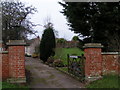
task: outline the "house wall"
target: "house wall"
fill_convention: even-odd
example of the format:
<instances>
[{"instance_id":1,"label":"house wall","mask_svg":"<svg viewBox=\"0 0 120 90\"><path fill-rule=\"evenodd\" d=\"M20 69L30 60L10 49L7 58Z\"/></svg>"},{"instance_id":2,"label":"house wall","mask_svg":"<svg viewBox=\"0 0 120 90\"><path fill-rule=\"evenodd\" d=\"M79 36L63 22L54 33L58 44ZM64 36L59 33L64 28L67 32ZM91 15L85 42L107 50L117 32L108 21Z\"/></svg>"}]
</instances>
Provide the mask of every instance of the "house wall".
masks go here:
<instances>
[{"instance_id":1,"label":"house wall","mask_svg":"<svg viewBox=\"0 0 120 90\"><path fill-rule=\"evenodd\" d=\"M33 43L27 48L29 48L29 52L31 56L35 51L35 43Z\"/></svg>"},{"instance_id":2,"label":"house wall","mask_svg":"<svg viewBox=\"0 0 120 90\"><path fill-rule=\"evenodd\" d=\"M30 45L25 47L25 54L29 55L33 55L31 54L35 53L35 47L38 47L40 43L40 39L38 38L36 38Z\"/></svg>"},{"instance_id":3,"label":"house wall","mask_svg":"<svg viewBox=\"0 0 120 90\"><path fill-rule=\"evenodd\" d=\"M32 55L35 51L34 50L34 46L33 48L30 44L30 46L26 46L25 49L25 54L30 55Z\"/></svg>"}]
</instances>

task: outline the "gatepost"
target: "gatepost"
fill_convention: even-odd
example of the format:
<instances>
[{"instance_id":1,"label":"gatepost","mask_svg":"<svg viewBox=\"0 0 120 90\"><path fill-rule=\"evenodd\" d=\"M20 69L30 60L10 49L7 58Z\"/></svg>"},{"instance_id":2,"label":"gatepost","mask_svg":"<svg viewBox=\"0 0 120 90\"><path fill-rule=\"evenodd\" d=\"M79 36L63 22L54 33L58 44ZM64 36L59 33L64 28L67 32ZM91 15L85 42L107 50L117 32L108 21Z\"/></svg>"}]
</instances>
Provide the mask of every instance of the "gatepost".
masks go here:
<instances>
[{"instance_id":1,"label":"gatepost","mask_svg":"<svg viewBox=\"0 0 120 90\"><path fill-rule=\"evenodd\" d=\"M6 44L10 47L8 47L9 56L8 54L9 60L9 79L7 79L8 82L13 83L25 83L26 82L25 71L25 48L26 42L25 44L24 40L11 40Z\"/></svg>"},{"instance_id":2,"label":"gatepost","mask_svg":"<svg viewBox=\"0 0 120 90\"><path fill-rule=\"evenodd\" d=\"M102 60L101 49L103 46L99 43L88 43L84 45L85 50L84 48L84 50L86 59L85 64L85 79L88 81L97 80L95 79L101 78L102 72Z\"/></svg>"}]
</instances>

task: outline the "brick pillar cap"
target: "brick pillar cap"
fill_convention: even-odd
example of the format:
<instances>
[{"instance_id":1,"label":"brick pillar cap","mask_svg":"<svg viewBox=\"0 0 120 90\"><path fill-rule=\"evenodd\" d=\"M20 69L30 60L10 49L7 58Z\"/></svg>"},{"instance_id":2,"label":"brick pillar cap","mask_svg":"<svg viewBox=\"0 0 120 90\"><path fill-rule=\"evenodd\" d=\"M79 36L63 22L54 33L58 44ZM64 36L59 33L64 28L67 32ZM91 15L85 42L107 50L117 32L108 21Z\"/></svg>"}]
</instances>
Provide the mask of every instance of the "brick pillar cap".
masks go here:
<instances>
[{"instance_id":1,"label":"brick pillar cap","mask_svg":"<svg viewBox=\"0 0 120 90\"><path fill-rule=\"evenodd\" d=\"M8 40L10 41L6 44L9 46L26 46L26 44L24 40Z\"/></svg>"},{"instance_id":2,"label":"brick pillar cap","mask_svg":"<svg viewBox=\"0 0 120 90\"><path fill-rule=\"evenodd\" d=\"M82 47L85 48L102 48L104 46L100 44L102 43L87 43Z\"/></svg>"}]
</instances>

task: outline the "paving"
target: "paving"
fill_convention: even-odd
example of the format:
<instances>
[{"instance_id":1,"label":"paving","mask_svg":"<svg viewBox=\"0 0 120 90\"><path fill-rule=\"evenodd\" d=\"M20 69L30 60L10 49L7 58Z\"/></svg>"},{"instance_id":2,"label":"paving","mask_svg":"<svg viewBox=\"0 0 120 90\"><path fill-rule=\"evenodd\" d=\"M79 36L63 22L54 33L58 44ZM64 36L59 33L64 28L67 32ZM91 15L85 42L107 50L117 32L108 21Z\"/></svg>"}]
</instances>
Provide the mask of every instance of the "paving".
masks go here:
<instances>
[{"instance_id":1,"label":"paving","mask_svg":"<svg viewBox=\"0 0 120 90\"><path fill-rule=\"evenodd\" d=\"M31 73L31 78L32 78L29 85L30 88L82 88L85 86L77 80L70 76L66 74L59 71L52 67L47 66L49 65L44 64L38 59L33 58L29 57L26 57L25 64L26 69L30 71Z\"/></svg>"}]
</instances>

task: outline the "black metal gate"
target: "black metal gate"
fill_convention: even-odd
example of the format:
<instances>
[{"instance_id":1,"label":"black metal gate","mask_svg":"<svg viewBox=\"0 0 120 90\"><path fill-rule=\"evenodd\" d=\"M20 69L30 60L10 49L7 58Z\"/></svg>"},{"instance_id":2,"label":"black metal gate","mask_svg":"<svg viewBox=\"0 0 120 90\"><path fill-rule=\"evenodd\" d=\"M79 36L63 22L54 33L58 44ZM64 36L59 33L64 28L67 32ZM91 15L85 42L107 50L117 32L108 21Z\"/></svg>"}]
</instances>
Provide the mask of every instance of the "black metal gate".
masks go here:
<instances>
[{"instance_id":1,"label":"black metal gate","mask_svg":"<svg viewBox=\"0 0 120 90\"><path fill-rule=\"evenodd\" d=\"M79 79L80 81L84 81L85 79L85 67L84 62L85 64L85 59L84 55L80 56L70 55L68 53L67 57L68 63L68 72L70 73Z\"/></svg>"}]
</instances>

